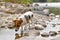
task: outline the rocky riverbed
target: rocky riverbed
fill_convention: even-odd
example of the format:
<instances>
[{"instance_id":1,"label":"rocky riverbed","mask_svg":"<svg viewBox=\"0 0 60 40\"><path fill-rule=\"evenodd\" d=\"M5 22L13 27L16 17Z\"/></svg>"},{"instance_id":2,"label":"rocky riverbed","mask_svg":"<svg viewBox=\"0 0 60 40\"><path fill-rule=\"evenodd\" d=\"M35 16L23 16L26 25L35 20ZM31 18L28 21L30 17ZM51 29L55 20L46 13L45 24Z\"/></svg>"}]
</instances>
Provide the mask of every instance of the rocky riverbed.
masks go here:
<instances>
[{"instance_id":1,"label":"rocky riverbed","mask_svg":"<svg viewBox=\"0 0 60 40\"><path fill-rule=\"evenodd\" d=\"M26 9L21 5L20 4L12 4L7 7L6 9L4 5L0 5L0 40L60 40L60 15L56 15L54 13L51 13L49 14L49 12L46 9L41 11L41 13L45 13L45 15L42 14L40 14L39 10L37 13L36 11L33 11L35 13L33 14L34 15L33 17L32 20L31 19L29 25L26 24L26 25L23 25L23 37L17 39L15 39L15 34L16 33L14 28L9 28L9 27L13 27L14 24L13 24L13 22L12 22L14 19L19 17L24 14L23 13L25 13L28 9ZM18 32L19 34L21 34L21 27ZM46 15L46 10L48 15ZM24 10L22 8L24 8ZM19 8L21 8L19 9ZM23 10L21 11L21 10ZM29 28L29 27L31 27ZM11 6L12 6L12 7ZM28 7L27 7L28 8ZM26 10L26 11L25 10ZM25 29L24 29L25 28Z\"/></svg>"}]
</instances>

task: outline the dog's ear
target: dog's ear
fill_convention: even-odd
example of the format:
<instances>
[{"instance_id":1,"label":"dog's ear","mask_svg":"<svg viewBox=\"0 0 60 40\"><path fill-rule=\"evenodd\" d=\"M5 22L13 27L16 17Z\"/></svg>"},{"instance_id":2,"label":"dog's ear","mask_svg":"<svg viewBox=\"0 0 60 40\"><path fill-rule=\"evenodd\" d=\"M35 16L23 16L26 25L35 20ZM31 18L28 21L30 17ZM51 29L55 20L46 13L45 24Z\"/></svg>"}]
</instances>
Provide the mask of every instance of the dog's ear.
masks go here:
<instances>
[{"instance_id":1,"label":"dog's ear","mask_svg":"<svg viewBox=\"0 0 60 40\"><path fill-rule=\"evenodd\" d=\"M12 21L15 22L19 19L17 17L15 20Z\"/></svg>"},{"instance_id":2,"label":"dog's ear","mask_svg":"<svg viewBox=\"0 0 60 40\"><path fill-rule=\"evenodd\" d=\"M13 22L16 22L18 20L13 20Z\"/></svg>"},{"instance_id":3,"label":"dog's ear","mask_svg":"<svg viewBox=\"0 0 60 40\"><path fill-rule=\"evenodd\" d=\"M20 18L19 22L23 22L22 18Z\"/></svg>"}]
</instances>

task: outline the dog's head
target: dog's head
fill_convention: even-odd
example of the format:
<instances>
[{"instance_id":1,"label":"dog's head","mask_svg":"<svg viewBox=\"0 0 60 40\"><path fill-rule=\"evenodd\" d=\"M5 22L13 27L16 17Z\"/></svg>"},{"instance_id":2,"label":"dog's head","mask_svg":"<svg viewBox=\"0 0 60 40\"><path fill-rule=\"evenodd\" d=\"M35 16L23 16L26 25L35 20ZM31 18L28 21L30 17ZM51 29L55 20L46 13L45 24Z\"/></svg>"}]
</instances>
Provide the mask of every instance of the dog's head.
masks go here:
<instances>
[{"instance_id":1,"label":"dog's head","mask_svg":"<svg viewBox=\"0 0 60 40\"><path fill-rule=\"evenodd\" d=\"M23 21L20 17L20 20L16 19L17 20L13 20L13 21L15 25L13 26L17 27L21 27L19 26L21 25Z\"/></svg>"}]
</instances>

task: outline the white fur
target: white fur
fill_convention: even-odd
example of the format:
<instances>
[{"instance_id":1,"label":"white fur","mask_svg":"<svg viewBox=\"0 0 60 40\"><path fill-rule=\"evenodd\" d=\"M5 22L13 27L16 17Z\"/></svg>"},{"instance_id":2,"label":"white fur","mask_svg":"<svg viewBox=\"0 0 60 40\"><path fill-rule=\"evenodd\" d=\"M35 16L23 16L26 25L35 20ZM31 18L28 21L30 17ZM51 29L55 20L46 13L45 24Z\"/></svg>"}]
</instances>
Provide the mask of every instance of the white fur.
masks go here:
<instances>
[{"instance_id":1,"label":"white fur","mask_svg":"<svg viewBox=\"0 0 60 40\"><path fill-rule=\"evenodd\" d=\"M28 15L32 16L33 14L33 12L29 11L19 17L20 20L21 17L23 21L26 22L25 15L28 16Z\"/></svg>"}]
</instances>

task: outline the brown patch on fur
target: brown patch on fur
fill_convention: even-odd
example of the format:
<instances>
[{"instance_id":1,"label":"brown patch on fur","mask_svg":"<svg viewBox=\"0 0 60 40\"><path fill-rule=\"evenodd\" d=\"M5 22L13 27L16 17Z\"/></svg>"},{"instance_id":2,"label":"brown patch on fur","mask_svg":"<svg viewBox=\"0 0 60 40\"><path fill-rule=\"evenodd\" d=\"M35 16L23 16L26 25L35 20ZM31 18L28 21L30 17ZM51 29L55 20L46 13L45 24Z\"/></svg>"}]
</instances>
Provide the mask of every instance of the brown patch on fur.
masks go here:
<instances>
[{"instance_id":1,"label":"brown patch on fur","mask_svg":"<svg viewBox=\"0 0 60 40\"><path fill-rule=\"evenodd\" d=\"M27 23L29 23L29 19L27 15L25 18L26 18Z\"/></svg>"}]
</instances>

